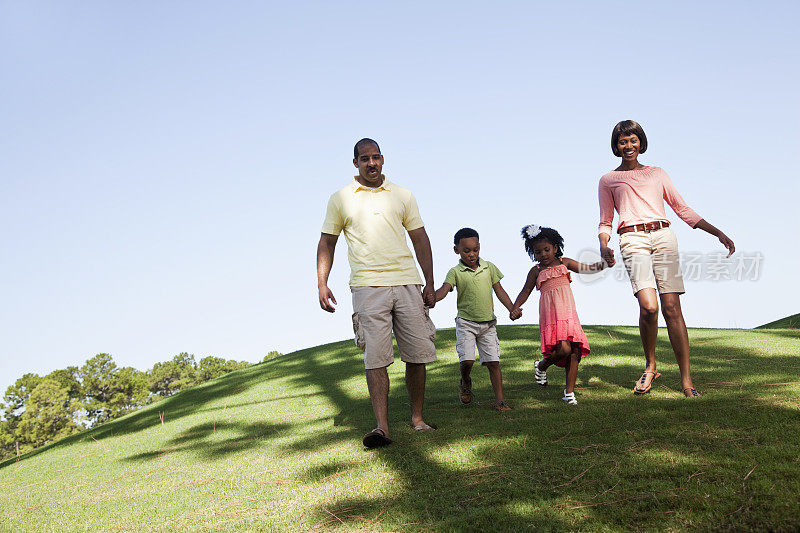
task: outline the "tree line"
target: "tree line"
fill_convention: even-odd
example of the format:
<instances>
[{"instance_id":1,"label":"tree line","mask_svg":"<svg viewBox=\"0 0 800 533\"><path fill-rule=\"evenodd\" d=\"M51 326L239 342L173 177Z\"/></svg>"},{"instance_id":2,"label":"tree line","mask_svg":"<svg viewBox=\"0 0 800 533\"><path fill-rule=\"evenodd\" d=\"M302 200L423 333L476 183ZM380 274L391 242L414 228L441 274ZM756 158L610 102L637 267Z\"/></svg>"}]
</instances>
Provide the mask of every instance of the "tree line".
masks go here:
<instances>
[{"instance_id":1,"label":"tree line","mask_svg":"<svg viewBox=\"0 0 800 533\"><path fill-rule=\"evenodd\" d=\"M0 421L0 460L7 459L121 416L187 388L250 365L250 363L209 356L196 361L193 355L184 352L177 355L170 361L157 363L149 370L143 372L131 367L118 367L110 354L100 353L89 359L81 367L71 366L41 376L31 373L25 374L7 389L0 407L2 414Z\"/></svg>"}]
</instances>

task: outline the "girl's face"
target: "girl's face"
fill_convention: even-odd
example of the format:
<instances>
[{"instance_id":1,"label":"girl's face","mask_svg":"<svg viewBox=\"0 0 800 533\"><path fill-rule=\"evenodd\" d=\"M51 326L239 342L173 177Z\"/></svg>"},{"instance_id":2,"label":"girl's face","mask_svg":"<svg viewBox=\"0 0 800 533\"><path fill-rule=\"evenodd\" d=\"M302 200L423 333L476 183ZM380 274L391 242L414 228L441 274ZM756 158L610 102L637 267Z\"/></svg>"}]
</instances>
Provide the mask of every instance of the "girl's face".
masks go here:
<instances>
[{"instance_id":1,"label":"girl's face","mask_svg":"<svg viewBox=\"0 0 800 533\"><path fill-rule=\"evenodd\" d=\"M640 148L640 141L637 135L632 134L630 135L618 137L617 146L618 150L622 157L623 161L636 161L638 157Z\"/></svg>"},{"instance_id":2,"label":"girl's face","mask_svg":"<svg viewBox=\"0 0 800 533\"><path fill-rule=\"evenodd\" d=\"M547 267L553 265L557 259L556 254L558 250L553 244L546 240L539 240L533 244L534 259L543 266Z\"/></svg>"}]
</instances>

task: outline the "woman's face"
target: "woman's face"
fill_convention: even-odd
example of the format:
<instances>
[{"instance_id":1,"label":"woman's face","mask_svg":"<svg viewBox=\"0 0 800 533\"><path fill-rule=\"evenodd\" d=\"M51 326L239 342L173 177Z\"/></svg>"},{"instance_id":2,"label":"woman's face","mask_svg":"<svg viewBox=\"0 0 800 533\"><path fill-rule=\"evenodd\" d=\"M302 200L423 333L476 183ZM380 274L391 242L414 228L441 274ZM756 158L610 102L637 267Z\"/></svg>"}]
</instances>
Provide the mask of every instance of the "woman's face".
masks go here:
<instances>
[{"instance_id":1,"label":"woman's face","mask_svg":"<svg viewBox=\"0 0 800 533\"><path fill-rule=\"evenodd\" d=\"M640 142L638 136L634 134L618 137L617 146L618 150L623 160L637 160L640 148Z\"/></svg>"}]
</instances>

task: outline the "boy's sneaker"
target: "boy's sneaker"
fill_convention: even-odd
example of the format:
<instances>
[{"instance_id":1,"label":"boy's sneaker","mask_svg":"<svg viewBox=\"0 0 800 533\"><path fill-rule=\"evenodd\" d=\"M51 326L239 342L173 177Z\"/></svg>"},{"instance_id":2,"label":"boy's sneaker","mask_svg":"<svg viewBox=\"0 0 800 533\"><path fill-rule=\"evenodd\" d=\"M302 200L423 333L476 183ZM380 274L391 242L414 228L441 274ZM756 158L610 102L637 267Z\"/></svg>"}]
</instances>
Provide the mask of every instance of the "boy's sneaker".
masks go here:
<instances>
[{"instance_id":1,"label":"boy's sneaker","mask_svg":"<svg viewBox=\"0 0 800 533\"><path fill-rule=\"evenodd\" d=\"M502 412L511 410L511 407L503 401L494 404L493 406L493 410Z\"/></svg>"},{"instance_id":2,"label":"boy's sneaker","mask_svg":"<svg viewBox=\"0 0 800 533\"><path fill-rule=\"evenodd\" d=\"M459 398L462 404L470 404L473 399L473 394L471 391L471 381L470 383L470 387L465 386L462 379L459 385Z\"/></svg>"},{"instance_id":3,"label":"boy's sneaker","mask_svg":"<svg viewBox=\"0 0 800 533\"><path fill-rule=\"evenodd\" d=\"M536 383L542 386L547 386L548 383L546 371L539 370L539 362L534 363L534 369L535 379Z\"/></svg>"}]
</instances>

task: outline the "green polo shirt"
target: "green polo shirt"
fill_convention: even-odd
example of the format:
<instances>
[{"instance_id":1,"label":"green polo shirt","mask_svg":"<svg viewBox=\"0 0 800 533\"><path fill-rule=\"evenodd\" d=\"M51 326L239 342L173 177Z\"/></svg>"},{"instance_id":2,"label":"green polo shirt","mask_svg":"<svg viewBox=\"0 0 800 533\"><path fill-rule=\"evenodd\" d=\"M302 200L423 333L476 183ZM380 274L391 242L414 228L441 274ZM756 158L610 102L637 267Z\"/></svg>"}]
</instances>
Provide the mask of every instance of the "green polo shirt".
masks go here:
<instances>
[{"instance_id":1,"label":"green polo shirt","mask_svg":"<svg viewBox=\"0 0 800 533\"><path fill-rule=\"evenodd\" d=\"M479 267L474 271L459 260L458 265L450 269L444 282L457 289L457 299L458 317L467 320L478 322L492 321L496 318L493 312L493 303L494 299L492 286L504 276L494 264L479 258Z\"/></svg>"}]
</instances>

